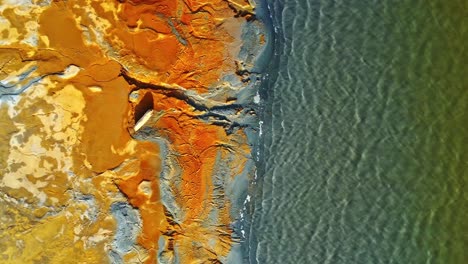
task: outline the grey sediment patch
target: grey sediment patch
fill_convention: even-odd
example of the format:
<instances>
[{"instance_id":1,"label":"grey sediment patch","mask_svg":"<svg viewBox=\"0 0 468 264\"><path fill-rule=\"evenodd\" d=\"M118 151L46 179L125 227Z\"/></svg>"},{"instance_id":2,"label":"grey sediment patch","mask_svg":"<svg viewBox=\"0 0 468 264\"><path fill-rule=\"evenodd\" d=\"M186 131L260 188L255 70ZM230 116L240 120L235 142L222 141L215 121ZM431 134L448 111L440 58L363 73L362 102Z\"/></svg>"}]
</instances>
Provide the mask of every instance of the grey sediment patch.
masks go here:
<instances>
[{"instance_id":1,"label":"grey sediment patch","mask_svg":"<svg viewBox=\"0 0 468 264\"><path fill-rule=\"evenodd\" d=\"M97 206L95 197L92 195L87 194L85 195L78 193L79 194L74 194L74 200L76 201L80 201L88 206L88 209L85 211L84 216L88 218L90 221L94 222L97 220L99 213L99 209Z\"/></svg>"},{"instance_id":2,"label":"grey sediment patch","mask_svg":"<svg viewBox=\"0 0 468 264\"><path fill-rule=\"evenodd\" d=\"M116 202L111 205L111 212L116 220L117 224L117 228L114 239L112 243L111 249L109 251L109 256L111 263L116 264L124 263L123 256L132 250L135 246L137 237L141 230L141 218L137 209L133 208L131 205L126 202Z\"/></svg>"},{"instance_id":3,"label":"grey sediment patch","mask_svg":"<svg viewBox=\"0 0 468 264\"><path fill-rule=\"evenodd\" d=\"M263 34L265 43L260 49L250 44L241 49L241 55L245 58L250 58L253 65L251 71L254 73L251 82L252 89L246 89L244 98L249 98L245 102L252 106L255 112L255 124L244 129L247 136L249 146L251 146L251 162L247 163L243 174L234 184L233 186L239 185L236 194L239 200L238 207L242 208L240 212L240 218L233 225L235 233L241 237L240 244L233 246L232 250L227 260L227 263L256 263L253 260L256 249L256 240L251 228L251 224L255 216L254 214L255 210L261 210L261 201L251 199L251 197L260 197L256 193L261 192L261 178L264 172L263 151L263 142L262 129L261 125L268 116L270 111L265 107L265 103L268 99L269 91L271 84L271 77L274 77L275 69L277 66L277 58L275 50L278 41L277 36L278 30L275 25L278 25L277 17L273 17L272 4L265 0L256 0L256 9L255 9L257 24L248 26L243 31L243 38L248 39L252 34L256 35ZM257 52L256 56L251 56L252 51ZM260 175L259 179L256 175Z\"/></svg>"},{"instance_id":4,"label":"grey sediment patch","mask_svg":"<svg viewBox=\"0 0 468 264\"><path fill-rule=\"evenodd\" d=\"M260 53L258 53L254 62L254 66L253 71L258 72L263 74L267 73L265 70L271 66L271 60L273 55L275 42L275 33L274 26L272 18L272 13L268 4L268 1L264 0L255 0L256 4L256 10L255 8L256 18L261 22L262 28L260 33L265 36L265 42Z\"/></svg>"}]
</instances>

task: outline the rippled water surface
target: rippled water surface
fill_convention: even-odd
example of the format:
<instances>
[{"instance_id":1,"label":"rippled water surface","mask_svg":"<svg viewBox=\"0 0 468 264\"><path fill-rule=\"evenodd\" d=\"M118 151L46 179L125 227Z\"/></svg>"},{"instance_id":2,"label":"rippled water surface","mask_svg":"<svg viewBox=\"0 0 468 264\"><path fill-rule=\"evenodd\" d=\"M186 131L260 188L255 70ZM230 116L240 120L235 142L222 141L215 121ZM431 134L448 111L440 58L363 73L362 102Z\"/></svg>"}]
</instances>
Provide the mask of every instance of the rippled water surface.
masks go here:
<instances>
[{"instance_id":1,"label":"rippled water surface","mask_svg":"<svg viewBox=\"0 0 468 264\"><path fill-rule=\"evenodd\" d=\"M270 77L263 90L265 106L259 179L253 199L255 205L250 234L249 263L347 263L431 263L458 264L468 263L468 54L468 2L464 0L271 0L273 22L278 28L277 59L269 69Z\"/></svg>"}]
</instances>

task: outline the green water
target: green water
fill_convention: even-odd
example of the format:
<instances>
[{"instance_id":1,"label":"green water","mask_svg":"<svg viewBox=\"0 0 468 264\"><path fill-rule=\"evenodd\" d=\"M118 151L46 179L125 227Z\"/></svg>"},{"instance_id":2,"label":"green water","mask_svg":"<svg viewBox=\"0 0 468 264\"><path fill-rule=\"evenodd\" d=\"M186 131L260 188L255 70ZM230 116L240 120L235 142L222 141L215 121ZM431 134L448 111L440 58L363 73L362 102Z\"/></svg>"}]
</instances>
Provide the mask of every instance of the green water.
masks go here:
<instances>
[{"instance_id":1,"label":"green water","mask_svg":"<svg viewBox=\"0 0 468 264\"><path fill-rule=\"evenodd\" d=\"M265 83L263 97L265 105L259 183L255 190L253 216L250 235L249 263L432 263L465 264L468 260L468 1L454 0L373 1L369 0L326 1L310 0L270 0L274 22L278 29L277 58L270 68L270 79Z\"/></svg>"}]
</instances>

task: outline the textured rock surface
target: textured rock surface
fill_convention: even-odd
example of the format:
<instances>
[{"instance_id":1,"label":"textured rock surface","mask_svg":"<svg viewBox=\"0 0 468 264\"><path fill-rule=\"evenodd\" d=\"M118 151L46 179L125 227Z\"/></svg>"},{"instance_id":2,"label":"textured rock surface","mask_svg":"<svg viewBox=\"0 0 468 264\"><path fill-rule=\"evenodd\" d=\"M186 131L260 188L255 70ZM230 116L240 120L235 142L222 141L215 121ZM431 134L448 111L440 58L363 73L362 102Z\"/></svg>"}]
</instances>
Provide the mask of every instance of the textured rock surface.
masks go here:
<instances>
[{"instance_id":1,"label":"textured rock surface","mask_svg":"<svg viewBox=\"0 0 468 264\"><path fill-rule=\"evenodd\" d=\"M156 263L219 263L232 262L232 246L242 238L233 229L233 223L239 219L246 194L246 185L254 172L252 148L257 122L254 99L259 76L253 72L255 63L264 46L263 26L254 17L254 3L241 0L140 0L102 1L80 0L58 1L24 0L18 1L2 0L0 9L0 263Z\"/></svg>"}]
</instances>

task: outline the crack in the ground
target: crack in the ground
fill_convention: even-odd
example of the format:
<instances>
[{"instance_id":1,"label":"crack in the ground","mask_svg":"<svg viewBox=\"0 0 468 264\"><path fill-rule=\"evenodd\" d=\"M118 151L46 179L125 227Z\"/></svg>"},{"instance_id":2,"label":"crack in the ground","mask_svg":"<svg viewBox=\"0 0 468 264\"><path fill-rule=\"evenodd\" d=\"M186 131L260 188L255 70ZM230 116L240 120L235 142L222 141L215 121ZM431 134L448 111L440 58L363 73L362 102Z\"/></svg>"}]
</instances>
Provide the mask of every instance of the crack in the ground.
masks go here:
<instances>
[{"instance_id":1,"label":"crack in the ground","mask_svg":"<svg viewBox=\"0 0 468 264\"><path fill-rule=\"evenodd\" d=\"M239 123L223 113L224 112L232 112L231 116L239 116L256 115L255 110L251 108L246 109L244 105L236 103L227 103L225 104L204 98L198 94L194 95L190 95L190 90L184 88L179 86L161 85L145 82L131 76L123 67L120 75L125 79L127 83L134 86L131 90L130 94L136 91L144 89L148 89L164 95L170 97L183 101L195 109L195 112L202 112L199 114L190 115L196 118L210 122L211 124L224 127L227 133L230 134L237 128L251 127L251 125ZM140 110L135 119L136 124L143 114L141 110ZM152 109L146 109L144 112ZM212 106L208 106L209 103Z\"/></svg>"}]
</instances>

